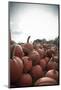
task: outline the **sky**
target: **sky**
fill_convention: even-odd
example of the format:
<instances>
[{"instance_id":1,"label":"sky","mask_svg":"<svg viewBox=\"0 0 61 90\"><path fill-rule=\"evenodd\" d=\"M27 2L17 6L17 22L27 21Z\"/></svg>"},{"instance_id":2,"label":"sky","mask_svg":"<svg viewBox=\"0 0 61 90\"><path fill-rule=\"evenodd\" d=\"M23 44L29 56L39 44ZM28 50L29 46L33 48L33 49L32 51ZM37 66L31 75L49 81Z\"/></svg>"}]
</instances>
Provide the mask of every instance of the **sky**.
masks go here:
<instances>
[{"instance_id":1,"label":"sky","mask_svg":"<svg viewBox=\"0 0 61 90\"><path fill-rule=\"evenodd\" d=\"M10 22L9 20L11 35L11 39L17 42L25 42L27 41L27 37L30 36L31 36L30 41L31 42L32 42L37 39L44 39L48 40L55 39L58 35L58 5L54 5L42 4L38 4L24 3L20 3L10 2L9 5L9 14Z\"/></svg>"}]
</instances>

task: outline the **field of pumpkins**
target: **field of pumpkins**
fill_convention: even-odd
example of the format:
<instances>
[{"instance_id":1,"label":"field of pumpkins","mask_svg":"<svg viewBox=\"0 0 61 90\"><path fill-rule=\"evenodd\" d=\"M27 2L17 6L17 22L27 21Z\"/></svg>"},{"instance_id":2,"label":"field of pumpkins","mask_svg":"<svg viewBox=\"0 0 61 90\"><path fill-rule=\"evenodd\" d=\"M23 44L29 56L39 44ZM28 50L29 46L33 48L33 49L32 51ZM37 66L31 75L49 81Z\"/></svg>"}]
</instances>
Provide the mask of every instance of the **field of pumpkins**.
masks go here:
<instances>
[{"instance_id":1,"label":"field of pumpkins","mask_svg":"<svg viewBox=\"0 0 61 90\"><path fill-rule=\"evenodd\" d=\"M44 43L31 43L29 42L30 36L27 38L27 42L25 43L15 43L14 41L10 40L10 57L9 66L10 72L9 70L10 74L9 72L10 76L10 86L11 88L20 87L27 87L42 86L57 85L59 84L59 53L58 46L54 45L56 44Z\"/></svg>"}]
</instances>

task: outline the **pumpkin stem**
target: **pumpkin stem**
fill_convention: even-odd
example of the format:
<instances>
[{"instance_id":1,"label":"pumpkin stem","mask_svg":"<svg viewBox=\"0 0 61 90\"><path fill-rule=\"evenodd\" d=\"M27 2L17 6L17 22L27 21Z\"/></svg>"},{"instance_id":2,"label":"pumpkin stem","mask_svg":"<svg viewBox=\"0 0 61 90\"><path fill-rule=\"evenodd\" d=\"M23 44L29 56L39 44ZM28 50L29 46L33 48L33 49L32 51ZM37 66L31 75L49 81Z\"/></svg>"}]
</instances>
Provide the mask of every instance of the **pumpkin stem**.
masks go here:
<instances>
[{"instance_id":1,"label":"pumpkin stem","mask_svg":"<svg viewBox=\"0 0 61 90\"><path fill-rule=\"evenodd\" d=\"M55 63L54 54L52 54L52 58Z\"/></svg>"},{"instance_id":2,"label":"pumpkin stem","mask_svg":"<svg viewBox=\"0 0 61 90\"><path fill-rule=\"evenodd\" d=\"M29 40L31 36L28 36L27 41L28 44L29 42Z\"/></svg>"},{"instance_id":3,"label":"pumpkin stem","mask_svg":"<svg viewBox=\"0 0 61 90\"><path fill-rule=\"evenodd\" d=\"M52 53L52 56L50 60L51 61L55 62L54 61L54 55Z\"/></svg>"},{"instance_id":4,"label":"pumpkin stem","mask_svg":"<svg viewBox=\"0 0 61 90\"><path fill-rule=\"evenodd\" d=\"M49 62L53 61L53 60L52 56Z\"/></svg>"}]
</instances>

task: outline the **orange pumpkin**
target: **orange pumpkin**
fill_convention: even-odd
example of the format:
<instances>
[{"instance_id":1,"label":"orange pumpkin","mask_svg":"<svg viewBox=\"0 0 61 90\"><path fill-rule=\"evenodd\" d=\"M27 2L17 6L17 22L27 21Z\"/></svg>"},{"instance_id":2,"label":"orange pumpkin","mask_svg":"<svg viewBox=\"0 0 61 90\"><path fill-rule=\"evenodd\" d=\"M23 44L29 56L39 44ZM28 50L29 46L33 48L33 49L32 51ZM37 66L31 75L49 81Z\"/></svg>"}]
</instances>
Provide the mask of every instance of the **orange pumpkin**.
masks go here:
<instances>
[{"instance_id":1,"label":"orange pumpkin","mask_svg":"<svg viewBox=\"0 0 61 90\"><path fill-rule=\"evenodd\" d=\"M24 66L24 72L29 72L32 68L32 60L27 56L26 56L22 57L22 58Z\"/></svg>"},{"instance_id":2,"label":"orange pumpkin","mask_svg":"<svg viewBox=\"0 0 61 90\"><path fill-rule=\"evenodd\" d=\"M13 60L11 58L10 63L10 82L15 83L13 82L17 82L23 71L23 63L21 59L17 57L14 57Z\"/></svg>"},{"instance_id":3,"label":"orange pumpkin","mask_svg":"<svg viewBox=\"0 0 61 90\"><path fill-rule=\"evenodd\" d=\"M31 86L32 84L32 78L30 74L26 73L25 75L25 73L23 74L22 75L19 80L19 86Z\"/></svg>"},{"instance_id":4,"label":"orange pumpkin","mask_svg":"<svg viewBox=\"0 0 61 90\"><path fill-rule=\"evenodd\" d=\"M35 80L43 76L43 71L41 66L40 65L36 65L32 67L31 74L34 80Z\"/></svg>"},{"instance_id":5,"label":"orange pumpkin","mask_svg":"<svg viewBox=\"0 0 61 90\"><path fill-rule=\"evenodd\" d=\"M15 45L11 45L11 57L16 56L20 58L22 58L23 55L24 57L24 54L21 46L17 44L13 44Z\"/></svg>"},{"instance_id":6,"label":"orange pumpkin","mask_svg":"<svg viewBox=\"0 0 61 90\"><path fill-rule=\"evenodd\" d=\"M39 64L40 60L40 56L38 52L35 50L33 50L29 55L30 59L31 58L33 66L34 65L35 65Z\"/></svg>"},{"instance_id":7,"label":"orange pumpkin","mask_svg":"<svg viewBox=\"0 0 61 90\"><path fill-rule=\"evenodd\" d=\"M43 77L39 79L35 82L35 86L48 85L56 85L57 84L56 80L53 79L49 77Z\"/></svg>"}]
</instances>

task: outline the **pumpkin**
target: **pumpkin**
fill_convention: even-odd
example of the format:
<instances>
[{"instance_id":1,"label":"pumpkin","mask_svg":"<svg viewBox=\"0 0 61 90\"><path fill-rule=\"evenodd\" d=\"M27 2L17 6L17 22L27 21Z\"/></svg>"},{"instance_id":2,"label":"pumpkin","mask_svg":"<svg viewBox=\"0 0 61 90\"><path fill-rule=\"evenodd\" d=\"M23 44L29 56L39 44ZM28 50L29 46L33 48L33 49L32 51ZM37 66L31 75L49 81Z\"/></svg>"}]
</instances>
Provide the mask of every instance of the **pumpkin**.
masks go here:
<instances>
[{"instance_id":1,"label":"pumpkin","mask_svg":"<svg viewBox=\"0 0 61 90\"><path fill-rule=\"evenodd\" d=\"M34 80L35 80L43 76L43 71L41 66L40 65L36 65L32 67L31 74Z\"/></svg>"},{"instance_id":2,"label":"pumpkin","mask_svg":"<svg viewBox=\"0 0 61 90\"><path fill-rule=\"evenodd\" d=\"M56 80L53 79L49 77L43 77L39 79L35 82L35 86L48 85L56 85L57 84Z\"/></svg>"},{"instance_id":3,"label":"pumpkin","mask_svg":"<svg viewBox=\"0 0 61 90\"><path fill-rule=\"evenodd\" d=\"M26 56L22 57L22 58L24 66L24 71L25 73L28 72L32 69L32 60L27 56Z\"/></svg>"},{"instance_id":4,"label":"pumpkin","mask_svg":"<svg viewBox=\"0 0 61 90\"><path fill-rule=\"evenodd\" d=\"M19 80L19 86L31 86L32 84L32 78L30 74L26 73L27 74L23 73Z\"/></svg>"},{"instance_id":5,"label":"pumpkin","mask_svg":"<svg viewBox=\"0 0 61 90\"><path fill-rule=\"evenodd\" d=\"M13 61L11 58L10 61L10 82L12 83L17 82L23 71L23 64L22 60L18 57L13 57Z\"/></svg>"},{"instance_id":6,"label":"pumpkin","mask_svg":"<svg viewBox=\"0 0 61 90\"><path fill-rule=\"evenodd\" d=\"M34 65L39 64L40 60L40 56L38 52L36 50L32 50L34 51L30 52L29 57L31 58L33 66Z\"/></svg>"}]
</instances>

